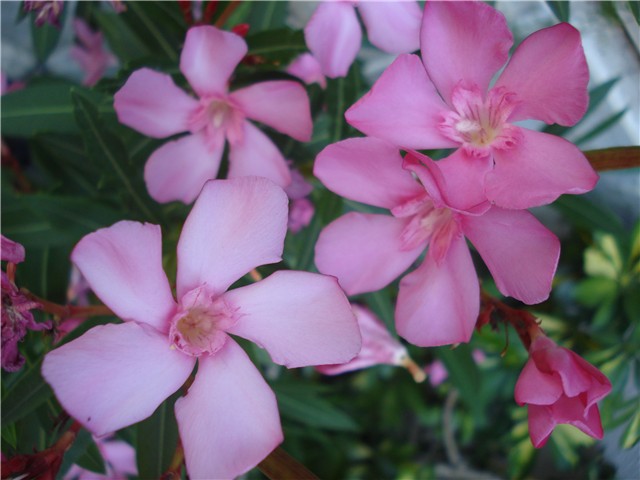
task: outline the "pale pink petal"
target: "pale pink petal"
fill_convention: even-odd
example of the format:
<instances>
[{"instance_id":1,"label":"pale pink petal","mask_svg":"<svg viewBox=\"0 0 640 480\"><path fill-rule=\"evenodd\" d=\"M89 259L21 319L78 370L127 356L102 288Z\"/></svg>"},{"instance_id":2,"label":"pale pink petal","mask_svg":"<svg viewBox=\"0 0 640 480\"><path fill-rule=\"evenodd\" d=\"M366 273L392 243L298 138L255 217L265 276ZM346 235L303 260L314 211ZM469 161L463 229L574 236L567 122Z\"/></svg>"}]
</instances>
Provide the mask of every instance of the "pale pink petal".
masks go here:
<instances>
[{"instance_id":1,"label":"pale pink petal","mask_svg":"<svg viewBox=\"0 0 640 480\"><path fill-rule=\"evenodd\" d=\"M1 260L17 264L23 262L25 258L25 251L24 247L20 244L9 239L3 235L0 235L0 242L1 252L0 256Z\"/></svg>"},{"instance_id":2,"label":"pale pink petal","mask_svg":"<svg viewBox=\"0 0 640 480\"><path fill-rule=\"evenodd\" d=\"M509 121L528 119L540 120L550 124L555 123L567 126L574 125L585 114L589 100L587 88L589 73L578 30L565 22L536 32L523 41L516 50L509 63L495 85L517 94L518 105L510 116Z\"/></svg>"},{"instance_id":3,"label":"pale pink petal","mask_svg":"<svg viewBox=\"0 0 640 480\"><path fill-rule=\"evenodd\" d=\"M161 138L189 130L189 120L199 107L198 101L187 94L175 84L169 75L151 70L147 68L143 68L134 72L123 86L114 96L114 108L120 122L150 137Z\"/></svg>"},{"instance_id":4,"label":"pale pink petal","mask_svg":"<svg viewBox=\"0 0 640 480\"><path fill-rule=\"evenodd\" d=\"M247 117L265 124L302 142L310 141L313 127L310 111L309 100L305 88L299 83L295 81L279 80L262 82L234 91L230 96L241 108Z\"/></svg>"},{"instance_id":5,"label":"pale pink petal","mask_svg":"<svg viewBox=\"0 0 640 480\"><path fill-rule=\"evenodd\" d=\"M242 127L242 139L230 145L228 178L251 176L259 176L267 178L282 187L286 187L291 181L291 174L286 161L277 147L262 131L246 120Z\"/></svg>"},{"instance_id":6,"label":"pale pink petal","mask_svg":"<svg viewBox=\"0 0 640 480\"><path fill-rule=\"evenodd\" d=\"M325 75L330 78L345 77L360 48L362 34L358 20L353 6L347 3L339 2L326 2L319 5L304 29L306 43L310 51L320 64Z\"/></svg>"},{"instance_id":7,"label":"pale pink petal","mask_svg":"<svg viewBox=\"0 0 640 480\"><path fill-rule=\"evenodd\" d=\"M371 137L347 139L327 146L316 158L314 166L314 175L318 178L333 192L350 199L367 204L390 209L424 193L424 189L415 181L410 173L402 168L403 160L398 149L388 142Z\"/></svg>"},{"instance_id":8,"label":"pale pink petal","mask_svg":"<svg viewBox=\"0 0 640 480\"><path fill-rule=\"evenodd\" d=\"M593 189L599 177L593 169L584 155L577 147L563 138L522 128L522 138L512 149L494 150L495 169L485 177L485 187L488 198L500 207L513 209L524 209L551 203L562 194L581 194Z\"/></svg>"},{"instance_id":9,"label":"pale pink petal","mask_svg":"<svg viewBox=\"0 0 640 480\"><path fill-rule=\"evenodd\" d=\"M418 56L409 54L399 56L383 73L373 86L371 90L346 111L345 117L350 124L367 135L387 140L401 147L417 149L456 147L456 143L442 135L438 128L443 112L449 111L449 107L440 99Z\"/></svg>"},{"instance_id":10,"label":"pale pink petal","mask_svg":"<svg viewBox=\"0 0 640 480\"><path fill-rule=\"evenodd\" d=\"M427 245L423 243L409 250L403 250L402 233L408 223L408 219L400 219L385 215L366 214L351 212L337 219L325 227L321 233L315 247L315 262L320 272L337 277L342 288L350 295L378 290L386 286L406 270L416 259Z\"/></svg>"},{"instance_id":11,"label":"pale pink petal","mask_svg":"<svg viewBox=\"0 0 640 480\"><path fill-rule=\"evenodd\" d=\"M551 414L551 407L546 406L528 405L528 425L530 437L534 447L539 448L543 447L546 443L557 423L553 418Z\"/></svg>"},{"instance_id":12,"label":"pale pink petal","mask_svg":"<svg viewBox=\"0 0 640 480\"><path fill-rule=\"evenodd\" d=\"M436 262L433 255L427 255L423 264L414 272L401 279L395 314L398 334L411 343L420 346L438 346L469 341L479 313L479 283L471 257L463 236L453 237L446 255L440 263Z\"/></svg>"},{"instance_id":13,"label":"pale pink petal","mask_svg":"<svg viewBox=\"0 0 640 480\"><path fill-rule=\"evenodd\" d=\"M214 293L219 294L225 291L232 283L257 266L280 261L287 227L287 197L283 190L266 178L246 177L234 179L209 181L204 187L185 222L177 249L178 258L177 291L179 299L188 291L204 285Z\"/></svg>"},{"instance_id":14,"label":"pale pink petal","mask_svg":"<svg viewBox=\"0 0 640 480\"><path fill-rule=\"evenodd\" d=\"M144 171L145 182L150 196L158 202L165 203L178 200L186 204L193 202L207 180L216 178L219 168L224 146L224 140L221 136L217 144L211 145L203 132L192 135L188 135L177 140L166 143L154 151L147 161Z\"/></svg>"},{"instance_id":15,"label":"pale pink petal","mask_svg":"<svg viewBox=\"0 0 640 480\"><path fill-rule=\"evenodd\" d=\"M481 216L465 216L461 219L463 231L476 248L491 272L498 288L504 295L511 296L528 304L540 303L548 298L560 253L560 243L557 237L528 212L519 210L506 210L494 207Z\"/></svg>"},{"instance_id":16,"label":"pale pink petal","mask_svg":"<svg viewBox=\"0 0 640 480\"><path fill-rule=\"evenodd\" d=\"M358 8L367 32L367 37L372 44L385 52L397 54L414 52L420 48L420 29L422 14L420 7L416 1L388 2L359 2Z\"/></svg>"},{"instance_id":17,"label":"pale pink petal","mask_svg":"<svg viewBox=\"0 0 640 480\"><path fill-rule=\"evenodd\" d=\"M97 439L98 446L104 458L111 468L115 476L119 478L124 478L128 475L136 476L138 473L136 462L136 451L131 445L123 441L115 439L108 441L101 441Z\"/></svg>"},{"instance_id":18,"label":"pale pink petal","mask_svg":"<svg viewBox=\"0 0 640 480\"><path fill-rule=\"evenodd\" d=\"M43 377L52 387L57 398L65 410L86 428L96 435L103 435L138 422L150 416L161 403L184 383L194 367L195 359L171 348L167 337L145 326L134 323L110 324L94 327L82 336L48 353L45 357L42 367Z\"/></svg>"},{"instance_id":19,"label":"pale pink petal","mask_svg":"<svg viewBox=\"0 0 640 480\"><path fill-rule=\"evenodd\" d=\"M200 97L206 97L224 94L227 90L227 83L236 67L248 51L245 40L234 33L224 31L212 26L196 26L188 30L180 61L180 70L188 80L191 86Z\"/></svg>"},{"instance_id":20,"label":"pale pink petal","mask_svg":"<svg viewBox=\"0 0 640 480\"><path fill-rule=\"evenodd\" d=\"M283 437L275 395L242 349L232 339L227 339L224 347L214 355L200 357L197 375L186 396L178 399L175 405L175 411L185 455L186 467L189 479L228 479L238 477L253 468L283 441Z\"/></svg>"},{"instance_id":21,"label":"pale pink petal","mask_svg":"<svg viewBox=\"0 0 640 480\"><path fill-rule=\"evenodd\" d=\"M539 405L550 405L557 401L563 394L562 383L559 377L552 373L543 373L536 367L536 363L531 358L525 365L517 381L514 392L516 402L520 405L528 404Z\"/></svg>"},{"instance_id":22,"label":"pale pink petal","mask_svg":"<svg viewBox=\"0 0 640 480\"><path fill-rule=\"evenodd\" d=\"M146 323L163 332L167 331L170 319L176 308L168 280L162 266L162 240L160 226L129 221L121 221L110 227L97 230L81 239L72 252L71 259L81 272L97 296L121 319Z\"/></svg>"},{"instance_id":23,"label":"pale pink petal","mask_svg":"<svg viewBox=\"0 0 640 480\"><path fill-rule=\"evenodd\" d=\"M268 351L273 361L291 368L304 366L346 362L352 359L360 349L360 333L349 303L335 278L307 272L289 271L278 271L262 281L228 292L223 296L230 304L238 308L239 320L227 331L251 340Z\"/></svg>"},{"instance_id":24,"label":"pale pink petal","mask_svg":"<svg viewBox=\"0 0 640 480\"><path fill-rule=\"evenodd\" d=\"M507 62L509 50L514 42L503 13L482 2L441 2L426 2L421 31L421 47L422 57L429 75L444 99L450 104L453 87L461 83L467 88L476 85L482 92L486 91L493 76Z\"/></svg>"},{"instance_id":25,"label":"pale pink petal","mask_svg":"<svg viewBox=\"0 0 640 480\"><path fill-rule=\"evenodd\" d=\"M287 67L286 72L301 79L304 83L309 84L318 83L322 89L326 88L326 79L322 72L322 68L316 58L311 53L304 53L295 58L291 64Z\"/></svg>"}]
</instances>

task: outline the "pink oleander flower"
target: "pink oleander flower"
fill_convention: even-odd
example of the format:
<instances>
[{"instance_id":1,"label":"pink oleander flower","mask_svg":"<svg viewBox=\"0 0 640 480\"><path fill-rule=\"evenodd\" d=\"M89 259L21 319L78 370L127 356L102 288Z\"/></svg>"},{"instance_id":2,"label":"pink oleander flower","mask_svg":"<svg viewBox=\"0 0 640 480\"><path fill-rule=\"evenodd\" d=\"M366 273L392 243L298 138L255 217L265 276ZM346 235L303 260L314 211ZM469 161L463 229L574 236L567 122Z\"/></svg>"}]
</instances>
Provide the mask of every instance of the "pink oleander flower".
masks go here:
<instances>
[{"instance_id":1,"label":"pink oleander flower","mask_svg":"<svg viewBox=\"0 0 640 480\"><path fill-rule=\"evenodd\" d=\"M194 98L176 86L170 76L145 68L135 71L115 96L114 106L120 122L148 136L162 138L186 131L190 134L163 145L154 152L146 163L144 175L149 194L158 202L181 201L188 204L194 200L207 180L215 178L218 172L226 140L229 144L229 177L263 176L284 187L290 183L291 179L287 163L278 149L267 136L246 119L256 120L300 141L307 141L311 138L312 123L308 98L304 87L295 81L266 81L228 93L228 82L235 68L247 52L247 43L239 36L208 25L189 28L180 60L180 69L199 98Z\"/></svg>"},{"instance_id":2,"label":"pink oleander flower","mask_svg":"<svg viewBox=\"0 0 640 480\"><path fill-rule=\"evenodd\" d=\"M345 77L361 46L362 33L355 9L357 7L367 31L368 39L373 45L386 52L395 54L412 52L418 49L421 13L418 3L414 0L402 1L357 1L326 1L319 5L304 29L306 43L310 51L320 64L323 74L330 78Z\"/></svg>"},{"instance_id":3,"label":"pink oleander flower","mask_svg":"<svg viewBox=\"0 0 640 480\"><path fill-rule=\"evenodd\" d=\"M535 32L522 42L491 88L491 81L507 60L513 41L504 16L483 2L429 2L425 5L421 33L422 61L417 55L400 55L380 77L369 92L346 112L347 121L366 134L388 140L402 148L421 149L457 148L453 154L440 162L462 177L469 176L471 167L484 179L484 193L491 202L503 208L522 209L549 203L564 193L579 194L593 189L598 177L581 151L571 143L559 137L517 126L514 122L532 119L569 126L575 124L585 113L588 102L588 72L579 32L569 24L564 23Z\"/></svg>"},{"instance_id":4,"label":"pink oleander flower","mask_svg":"<svg viewBox=\"0 0 640 480\"><path fill-rule=\"evenodd\" d=\"M83 468L74 464L64 476L64 480L126 480L131 476L137 476L136 455L135 449L127 443L116 438L101 438L93 436L93 439L105 463L105 474L100 474Z\"/></svg>"},{"instance_id":5,"label":"pink oleander flower","mask_svg":"<svg viewBox=\"0 0 640 480\"><path fill-rule=\"evenodd\" d=\"M481 179L474 175L460 177L423 155L409 152L403 160L397 148L385 141L369 137L348 139L328 146L316 158L314 173L330 190L349 199L390 210L391 215L351 212L330 223L321 233L315 248L315 261L320 272L336 276L348 295L380 290L408 269L428 246L429 250L421 266L403 278L400 284L395 313L397 332L411 343L421 346L435 346L469 341L479 313L479 283L465 238L469 239L484 260L501 292L529 304L541 302L548 297L558 260L560 245L558 239L527 211L508 210L490 205L483 196Z\"/></svg>"},{"instance_id":6,"label":"pink oleander flower","mask_svg":"<svg viewBox=\"0 0 640 480\"><path fill-rule=\"evenodd\" d=\"M257 283L227 291L230 285L257 266L281 261L287 220L287 199L283 190L265 178L247 177L207 182L184 225L177 248L176 300L162 267L162 245L160 226L124 221L85 236L72 251L72 261L79 268L98 297L125 322L94 327L84 335L46 354L41 371L66 411L95 435L104 435L145 419L169 396L184 384L198 362L198 370L186 396L177 400L175 410L189 478L229 478L243 474L265 458L283 439L275 396L245 352L228 334L250 339L268 351L274 362L290 367L346 362L360 350L359 331L347 300L334 278L306 272L280 271Z\"/></svg>"},{"instance_id":7,"label":"pink oleander flower","mask_svg":"<svg viewBox=\"0 0 640 480\"><path fill-rule=\"evenodd\" d=\"M92 31L87 23L79 18L75 18L73 22L74 31L76 36L80 42L80 45L74 45L70 50L70 55L81 67L85 73L83 84L89 86L95 85L103 76L106 70L111 66L116 64L116 58L110 53L104 50L103 45L104 42L102 33L98 31Z\"/></svg>"},{"instance_id":8,"label":"pink oleander flower","mask_svg":"<svg viewBox=\"0 0 640 480\"><path fill-rule=\"evenodd\" d=\"M570 350L559 346L540 332L533 340L529 348L529 359L519 377L515 389L515 398L518 405L528 405L528 420L530 437L534 446L539 449L545 444L557 424L571 424L593 438L602 439L603 431L597 402L610 393L612 384L598 369Z\"/></svg>"},{"instance_id":9,"label":"pink oleander flower","mask_svg":"<svg viewBox=\"0 0 640 480\"><path fill-rule=\"evenodd\" d=\"M42 1L24 0L23 5L24 11L35 11L35 22L36 26L41 27L44 23L48 23L60 29L60 16L64 7L64 2L61 0L48 0Z\"/></svg>"},{"instance_id":10,"label":"pink oleander flower","mask_svg":"<svg viewBox=\"0 0 640 480\"><path fill-rule=\"evenodd\" d=\"M51 322L37 323L30 310L41 307L39 303L29 299L19 290L13 281L3 270L1 274L2 311L1 320L1 367L7 371L12 372L20 370L24 364L25 358L19 353L18 344L25 336L28 330L38 331L51 328ZM23 246L1 235L1 260L14 264L22 263L25 258L25 251Z\"/></svg>"},{"instance_id":11,"label":"pink oleander flower","mask_svg":"<svg viewBox=\"0 0 640 480\"><path fill-rule=\"evenodd\" d=\"M289 215L288 220L288 229L294 233L297 233L305 227L309 225L315 212L315 208L312 202L307 198L313 190L313 186L305 180L301 173L296 168L291 168L291 183L284 189L290 199Z\"/></svg>"},{"instance_id":12,"label":"pink oleander flower","mask_svg":"<svg viewBox=\"0 0 640 480\"><path fill-rule=\"evenodd\" d=\"M286 72L301 79L306 84L318 83L322 89L326 89L326 79L319 63L314 56L309 53L305 53L296 57L286 69Z\"/></svg>"}]
</instances>

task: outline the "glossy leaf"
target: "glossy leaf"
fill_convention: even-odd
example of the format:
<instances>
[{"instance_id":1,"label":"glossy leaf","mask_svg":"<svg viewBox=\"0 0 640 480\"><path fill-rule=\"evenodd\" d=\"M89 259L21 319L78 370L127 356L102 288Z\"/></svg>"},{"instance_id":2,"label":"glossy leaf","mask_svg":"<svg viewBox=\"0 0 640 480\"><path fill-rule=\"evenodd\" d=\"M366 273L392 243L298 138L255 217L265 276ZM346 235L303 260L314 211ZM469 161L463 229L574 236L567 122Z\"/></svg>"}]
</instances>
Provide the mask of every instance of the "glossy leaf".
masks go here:
<instances>
[{"instance_id":1,"label":"glossy leaf","mask_svg":"<svg viewBox=\"0 0 640 480\"><path fill-rule=\"evenodd\" d=\"M591 230L598 230L608 232L619 235L625 235L625 230L617 216L607 207L601 204L594 203L583 197L571 195L563 195L555 201L552 205L564 214L568 221L576 227Z\"/></svg>"},{"instance_id":2,"label":"glossy leaf","mask_svg":"<svg viewBox=\"0 0 640 480\"><path fill-rule=\"evenodd\" d=\"M48 401L52 397L53 393L51 389L45 382L40 372L42 360L24 367L19 379L3 392L1 420L3 426L13 423L25 417L31 413L41 405Z\"/></svg>"},{"instance_id":3,"label":"glossy leaf","mask_svg":"<svg viewBox=\"0 0 640 480\"><path fill-rule=\"evenodd\" d=\"M557 19L561 22L569 22L570 12L570 1L545 1Z\"/></svg>"}]
</instances>

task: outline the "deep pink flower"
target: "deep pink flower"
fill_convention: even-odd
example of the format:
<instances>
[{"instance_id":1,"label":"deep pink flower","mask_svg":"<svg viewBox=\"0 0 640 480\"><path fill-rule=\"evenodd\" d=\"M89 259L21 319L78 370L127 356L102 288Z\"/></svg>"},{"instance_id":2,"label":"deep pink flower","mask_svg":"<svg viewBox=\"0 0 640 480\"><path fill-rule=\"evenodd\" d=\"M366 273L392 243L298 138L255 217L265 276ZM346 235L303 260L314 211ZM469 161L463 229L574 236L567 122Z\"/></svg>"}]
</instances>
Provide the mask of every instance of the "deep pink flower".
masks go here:
<instances>
[{"instance_id":1,"label":"deep pink flower","mask_svg":"<svg viewBox=\"0 0 640 480\"><path fill-rule=\"evenodd\" d=\"M306 84L318 83L322 89L326 88L326 79L322 71L322 69L318 61L309 53L304 53L295 58L290 65L286 68L286 72L301 79Z\"/></svg>"},{"instance_id":2,"label":"deep pink flower","mask_svg":"<svg viewBox=\"0 0 640 480\"><path fill-rule=\"evenodd\" d=\"M83 237L72 253L72 259L87 279L95 294L125 322L94 327L81 337L47 354L41 371L66 411L93 433L101 436L145 419L187 380L198 360L198 372L186 396L176 402L175 411L190 478L233 478L253 468L283 440L275 396L241 347L228 334L236 335L253 341L268 351L275 363L291 367L350 361L360 348L359 331L347 300L334 278L306 272L280 271L257 283L228 291L228 287L255 267L280 261L287 224L287 199L283 190L265 178L248 177L207 182L185 223L177 248L178 263L175 301L162 265L162 247L160 226L123 221Z\"/></svg>"},{"instance_id":3,"label":"deep pink flower","mask_svg":"<svg viewBox=\"0 0 640 480\"><path fill-rule=\"evenodd\" d=\"M180 60L180 69L199 98L194 98L176 86L170 76L145 68L135 71L115 96L114 107L121 122L148 136L162 138L186 131L190 134L165 144L152 153L145 167L145 179L150 195L159 202L178 200L188 204L193 201L206 181L216 177L224 149L225 140L229 142L229 177L252 176L263 176L284 187L291 181L286 161L271 140L247 119L256 120L300 141L307 141L311 138L312 123L308 98L305 89L297 81L269 81L259 83L228 93L228 82L235 68L247 52L247 43L239 36L208 25L189 28Z\"/></svg>"},{"instance_id":4,"label":"deep pink flower","mask_svg":"<svg viewBox=\"0 0 640 480\"><path fill-rule=\"evenodd\" d=\"M461 178L445 164L442 169L428 157L415 153L407 154L404 160L393 144L374 138L354 138L329 145L316 158L314 173L330 190L349 199L390 210L393 216L351 212L330 223L321 233L316 246L316 265L322 273L335 275L348 295L377 290L384 287L408 269L429 245L425 260L419 268L401 280L395 315L398 333L413 344L431 346L469 341L479 312L479 285L465 236L472 242L490 270L501 292L529 304L541 302L548 297L559 254L559 240L528 212L491 207L484 198L480 178L473 174L474 162L469 167L472 173Z\"/></svg>"},{"instance_id":5,"label":"deep pink flower","mask_svg":"<svg viewBox=\"0 0 640 480\"><path fill-rule=\"evenodd\" d=\"M459 176L469 176L468 164L476 163L476 174L484 177L484 193L490 201L503 208L522 209L553 202L562 193L585 193L595 186L598 176L578 148L562 138L516 126L514 122L530 119L570 126L574 124L585 114L588 102L588 72L579 32L569 24L564 23L535 32L521 43L491 89L490 82L507 60L513 41L504 16L483 2L426 2L421 31L422 61L417 55L401 55L382 75L369 92L346 112L347 121L366 134L385 139L406 149L459 148L454 154L442 161Z\"/></svg>"},{"instance_id":6,"label":"deep pink flower","mask_svg":"<svg viewBox=\"0 0 640 480\"><path fill-rule=\"evenodd\" d=\"M373 45L386 52L395 54L412 52L418 49L421 11L417 1L326 1L319 5L304 29L307 46L320 65L324 74L330 78L345 77L361 46L362 33L355 9L357 7L367 31L368 39Z\"/></svg>"},{"instance_id":7,"label":"deep pink flower","mask_svg":"<svg viewBox=\"0 0 640 480\"><path fill-rule=\"evenodd\" d=\"M545 444L556 425L564 423L572 425L594 438L602 439L603 433L597 402L611 392L611 383L598 369L570 350L559 346L543 334L538 334L533 340L529 349L529 359L519 377L515 389L515 400L520 405L528 404L528 414L529 432L533 445L538 449Z\"/></svg>"},{"instance_id":8,"label":"deep pink flower","mask_svg":"<svg viewBox=\"0 0 640 480\"><path fill-rule=\"evenodd\" d=\"M74 464L64 476L64 480L126 480L131 476L137 476L136 454L135 450L132 446L125 442L116 438L102 438L93 436L93 439L105 463L105 474L100 474L83 468Z\"/></svg>"},{"instance_id":9,"label":"deep pink flower","mask_svg":"<svg viewBox=\"0 0 640 480\"><path fill-rule=\"evenodd\" d=\"M73 59L78 62L85 73L83 84L88 86L92 86L100 80L108 68L116 63L116 58L110 53L103 48L104 41L102 33L98 31L94 32L85 21L79 18L75 18L73 22L74 31L76 36L80 42L80 45L74 45L70 50L70 54Z\"/></svg>"}]
</instances>

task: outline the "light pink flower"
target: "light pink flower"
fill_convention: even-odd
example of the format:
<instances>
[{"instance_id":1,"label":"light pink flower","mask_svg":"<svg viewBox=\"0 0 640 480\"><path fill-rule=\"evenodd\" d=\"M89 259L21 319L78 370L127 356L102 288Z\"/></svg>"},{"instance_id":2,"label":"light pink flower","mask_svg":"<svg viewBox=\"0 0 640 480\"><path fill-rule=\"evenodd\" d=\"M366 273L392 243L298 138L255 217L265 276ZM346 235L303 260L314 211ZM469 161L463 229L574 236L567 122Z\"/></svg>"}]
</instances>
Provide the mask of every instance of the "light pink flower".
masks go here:
<instances>
[{"instance_id":1,"label":"light pink flower","mask_svg":"<svg viewBox=\"0 0 640 480\"><path fill-rule=\"evenodd\" d=\"M74 464L64 476L64 480L126 480L131 476L137 476L136 455L135 449L127 443L116 438L102 438L94 436L93 438L105 463L105 474L100 474L83 468Z\"/></svg>"},{"instance_id":2,"label":"light pink flower","mask_svg":"<svg viewBox=\"0 0 640 480\"><path fill-rule=\"evenodd\" d=\"M385 139L406 149L458 148L455 154L442 161L459 176L469 176L469 163L477 164L476 174L484 178L484 192L490 201L503 208L521 209L549 203L564 193L578 194L591 190L596 184L598 176L578 148L562 138L516 126L514 122L530 119L570 126L574 124L585 114L588 102L588 72L579 32L569 24L564 23L535 32L521 43L493 86L489 88L492 78L506 62L513 40L503 15L483 2L429 2L425 4L421 33L422 61L417 55L400 55L380 77L369 92L346 112L347 121L366 134Z\"/></svg>"},{"instance_id":3,"label":"light pink flower","mask_svg":"<svg viewBox=\"0 0 640 480\"><path fill-rule=\"evenodd\" d=\"M73 22L74 31L76 36L80 42L80 45L74 45L70 50L70 56L77 61L86 74L82 84L92 86L100 80L109 66L116 65L116 58L109 52L104 50L103 46L104 42L102 33L98 31L92 31L87 23L83 20L79 18L75 18Z\"/></svg>"},{"instance_id":4,"label":"light pink flower","mask_svg":"<svg viewBox=\"0 0 640 480\"><path fill-rule=\"evenodd\" d=\"M474 162L469 167L471 174L461 178L444 165L442 169L426 156L411 152L403 159L393 144L374 138L354 138L329 145L316 158L314 173L330 190L349 199L390 210L393 216L351 212L330 223L321 233L315 249L315 261L320 272L336 276L344 290L350 295L377 290L384 287L408 269L429 245L425 260L419 268L402 279L395 312L398 333L412 343L422 346L433 346L469 341L479 312L479 285L465 236L472 242L490 270L501 292L529 304L541 302L548 297L559 254L559 240L528 212L491 207L483 196L480 179L474 173Z\"/></svg>"},{"instance_id":5,"label":"light pink flower","mask_svg":"<svg viewBox=\"0 0 640 480\"><path fill-rule=\"evenodd\" d=\"M297 81L269 81L259 83L228 93L228 82L235 68L247 52L247 43L239 36L208 25L189 28L180 61L180 69L199 98L193 98L175 85L170 76L145 68L135 71L115 96L114 107L121 122L148 136L162 138L186 131L190 134L165 144L152 153L145 167L145 179L150 195L159 202L178 200L187 203L193 202L206 180L217 177L226 139L229 143L229 177L265 176L284 188L291 180L287 163L278 149L264 133L246 119L250 118L265 124L300 141L307 141L311 138L312 123L308 98L305 89Z\"/></svg>"},{"instance_id":6,"label":"light pink flower","mask_svg":"<svg viewBox=\"0 0 640 480\"><path fill-rule=\"evenodd\" d=\"M307 197L313 191L313 186L305 180L301 173L296 168L291 168L291 183L285 189L286 194L291 200L289 210L288 229L294 233L298 232L310 224L316 209L313 204Z\"/></svg>"},{"instance_id":7,"label":"light pink flower","mask_svg":"<svg viewBox=\"0 0 640 480\"><path fill-rule=\"evenodd\" d=\"M373 45L386 52L395 54L412 52L418 49L421 13L420 7L416 1L330 1L322 2L315 11L304 30L307 46L320 65L323 73L330 78L345 77L361 46L362 33L355 9L357 7L367 31L368 39Z\"/></svg>"},{"instance_id":8,"label":"light pink flower","mask_svg":"<svg viewBox=\"0 0 640 480\"><path fill-rule=\"evenodd\" d=\"M528 414L529 432L533 445L538 449L545 444L556 425L564 423L572 425L594 438L602 439L603 433L597 402L611 392L611 383L600 371L573 352L556 344L542 333L533 339L529 351L529 359L519 377L515 389L515 400L520 405L528 404Z\"/></svg>"},{"instance_id":9,"label":"light pink flower","mask_svg":"<svg viewBox=\"0 0 640 480\"><path fill-rule=\"evenodd\" d=\"M304 53L295 58L290 65L286 68L286 72L303 80L305 84L309 84L318 83L322 89L326 88L326 79L322 72L322 69L319 63L311 53Z\"/></svg>"},{"instance_id":10,"label":"light pink flower","mask_svg":"<svg viewBox=\"0 0 640 480\"><path fill-rule=\"evenodd\" d=\"M178 263L175 300L163 269L160 226L124 221L85 236L72 252L72 258L98 297L122 319L125 323L97 326L75 340L45 355L42 371L65 410L95 435L103 435L140 421L152 414L159 404L184 384L198 361L198 371L187 395L176 402L175 410L190 478L226 478L238 476L254 467L283 440L275 396L245 352L228 334L249 339L267 350L275 363L291 367L350 361L360 348L359 332L348 302L334 278L306 272L280 271L257 283L228 291L228 286L259 265L280 262L287 223L287 199L283 190L265 178L249 177L207 182L186 221L177 248Z\"/></svg>"}]
</instances>

